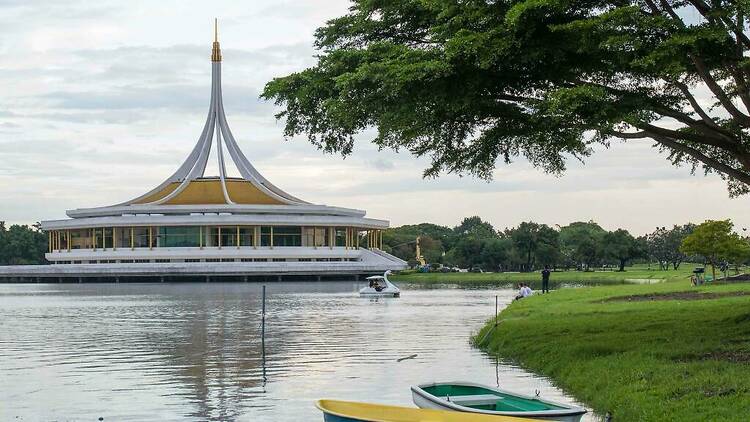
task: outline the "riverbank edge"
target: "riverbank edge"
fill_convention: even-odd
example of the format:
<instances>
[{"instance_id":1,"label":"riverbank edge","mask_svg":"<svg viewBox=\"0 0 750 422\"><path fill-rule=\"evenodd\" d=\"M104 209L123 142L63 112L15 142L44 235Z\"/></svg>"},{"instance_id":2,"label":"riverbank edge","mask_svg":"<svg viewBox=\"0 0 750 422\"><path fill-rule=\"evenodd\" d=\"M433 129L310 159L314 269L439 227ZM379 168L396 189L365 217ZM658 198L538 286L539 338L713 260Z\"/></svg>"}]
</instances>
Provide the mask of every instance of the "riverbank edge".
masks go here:
<instances>
[{"instance_id":1,"label":"riverbank edge","mask_svg":"<svg viewBox=\"0 0 750 422\"><path fill-rule=\"evenodd\" d=\"M550 282L551 286L556 286L569 284L582 285L656 283L662 282L681 281L688 281L692 273L693 264L684 265L678 270L662 270L633 267L629 267L626 271L556 271L552 273ZM528 283L535 289L541 288L541 275L538 271L526 273L444 273L402 273L389 276L391 281L424 285L445 285L449 284L475 286L502 286L513 285L521 282Z\"/></svg>"},{"instance_id":2,"label":"riverbank edge","mask_svg":"<svg viewBox=\"0 0 750 422\"><path fill-rule=\"evenodd\" d=\"M610 412L615 420L742 420L750 411L750 347L750 284L738 283L692 288L683 281L651 285L627 285L566 289L513 303L499 313L497 327L493 318L472 338L472 344L488 353L513 362L528 370L549 378L555 384L599 414ZM708 299L687 299L674 292L720 293Z\"/></svg>"}]
</instances>

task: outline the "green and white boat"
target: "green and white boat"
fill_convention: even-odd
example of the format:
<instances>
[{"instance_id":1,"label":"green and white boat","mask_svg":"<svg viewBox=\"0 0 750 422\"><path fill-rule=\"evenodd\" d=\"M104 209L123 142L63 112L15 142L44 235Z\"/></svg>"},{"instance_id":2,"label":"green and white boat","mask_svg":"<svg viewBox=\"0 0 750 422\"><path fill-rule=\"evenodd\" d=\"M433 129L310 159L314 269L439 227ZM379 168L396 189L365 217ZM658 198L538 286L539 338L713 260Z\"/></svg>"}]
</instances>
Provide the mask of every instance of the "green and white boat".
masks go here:
<instances>
[{"instance_id":1,"label":"green and white boat","mask_svg":"<svg viewBox=\"0 0 750 422\"><path fill-rule=\"evenodd\" d=\"M458 411L492 415L520 417L533 419L570 422L579 422L587 410L580 407L563 404L542 399L537 396L527 396L479 384L466 382L445 382L418 385L411 387L414 402L418 407L423 408Z\"/></svg>"}]
</instances>

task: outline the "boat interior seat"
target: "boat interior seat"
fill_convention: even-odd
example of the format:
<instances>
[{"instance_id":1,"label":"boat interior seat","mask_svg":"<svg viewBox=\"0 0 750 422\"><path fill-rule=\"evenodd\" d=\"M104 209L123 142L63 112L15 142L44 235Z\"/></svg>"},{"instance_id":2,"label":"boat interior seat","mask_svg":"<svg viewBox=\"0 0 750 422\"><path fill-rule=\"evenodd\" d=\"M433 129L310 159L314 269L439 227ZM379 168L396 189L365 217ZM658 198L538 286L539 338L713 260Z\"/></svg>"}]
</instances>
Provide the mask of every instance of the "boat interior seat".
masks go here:
<instances>
[{"instance_id":1,"label":"boat interior seat","mask_svg":"<svg viewBox=\"0 0 750 422\"><path fill-rule=\"evenodd\" d=\"M480 394L476 395L465 395L450 397L450 401L456 405L467 406L495 405L498 400L502 400L504 398L498 395L488 394Z\"/></svg>"},{"instance_id":2,"label":"boat interior seat","mask_svg":"<svg viewBox=\"0 0 750 422\"><path fill-rule=\"evenodd\" d=\"M501 411L542 411L554 409L555 408L542 402L535 400L519 399L511 397L506 397L504 400L496 402L496 410Z\"/></svg>"}]
</instances>

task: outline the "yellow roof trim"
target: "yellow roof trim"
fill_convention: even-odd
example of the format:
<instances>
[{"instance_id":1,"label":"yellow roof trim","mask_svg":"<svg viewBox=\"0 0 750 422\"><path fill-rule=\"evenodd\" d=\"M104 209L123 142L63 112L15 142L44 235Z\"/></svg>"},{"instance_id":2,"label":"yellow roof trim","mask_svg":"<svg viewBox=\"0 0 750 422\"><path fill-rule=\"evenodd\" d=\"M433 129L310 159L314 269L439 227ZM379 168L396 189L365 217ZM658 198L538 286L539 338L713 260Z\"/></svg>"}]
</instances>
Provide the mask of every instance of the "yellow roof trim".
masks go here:
<instances>
[{"instance_id":1,"label":"yellow roof trim","mask_svg":"<svg viewBox=\"0 0 750 422\"><path fill-rule=\"evenodd\" d=\"M220 180L216 179L197 179L190 182L184 190L161 205L201 205L226 204ZM250 182L245 180L236 180L228 179L226 183L227 191L232 201L238 204L267 205L282 205L282 202L264 193ZM137 202L139 204L154 202L165 197L174 191L179 186L181 182L172 182L162 190Z\"/></svg>"}]
</instances>

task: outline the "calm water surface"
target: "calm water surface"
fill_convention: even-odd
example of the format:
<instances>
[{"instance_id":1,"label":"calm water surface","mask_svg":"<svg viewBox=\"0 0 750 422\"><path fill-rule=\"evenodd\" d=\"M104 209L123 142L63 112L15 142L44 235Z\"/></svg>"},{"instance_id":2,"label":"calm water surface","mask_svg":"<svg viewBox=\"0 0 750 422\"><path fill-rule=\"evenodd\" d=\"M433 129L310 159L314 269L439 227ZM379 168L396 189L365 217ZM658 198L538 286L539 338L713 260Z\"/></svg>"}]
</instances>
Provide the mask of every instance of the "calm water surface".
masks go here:
<instances>
[{"instance_id":1,"label":"calm water surface","mask_svg":"<svg viewBox=\"0 0 750 422\"><path fill-rule=\"evenodd\" d=\"M268 283L265 385L260 342L261 284L119 284L0 285L0 420L43 420L124 421L167 420L310 421L323 420L313 401L324 397L412 406L409 385L438 380L471 380L531 394L537 390L550 399L573 402L549 382L513 366L499 363L469 345L469 337L493 314L496 293L502 308L512 300L512 290L407 289L399 299L361 299L356 294L358 284L353 282ZM414 354L418 357L398 362L397 359Z\"/></svg>"}]
</instances>

